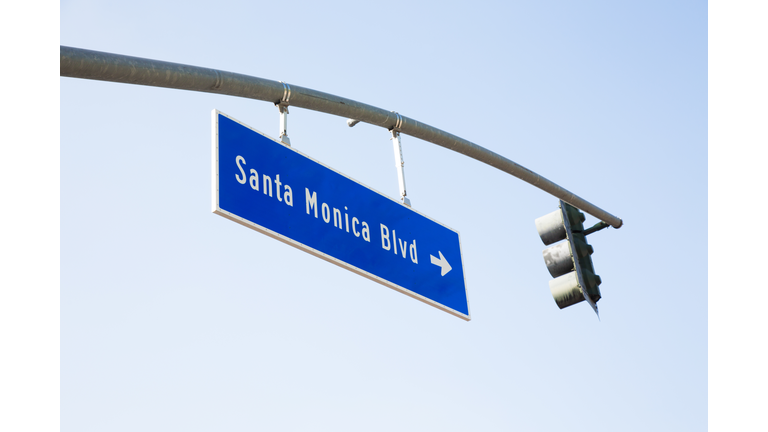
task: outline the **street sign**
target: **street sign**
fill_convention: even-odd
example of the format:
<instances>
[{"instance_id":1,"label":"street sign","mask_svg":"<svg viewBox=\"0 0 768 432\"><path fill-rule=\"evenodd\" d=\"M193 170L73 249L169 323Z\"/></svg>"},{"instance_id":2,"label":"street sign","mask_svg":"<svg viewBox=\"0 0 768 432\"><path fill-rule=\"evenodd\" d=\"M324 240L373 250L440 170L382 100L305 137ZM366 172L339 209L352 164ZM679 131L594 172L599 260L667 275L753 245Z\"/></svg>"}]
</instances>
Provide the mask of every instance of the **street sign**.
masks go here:
<instances>
[{"instance_id":1,"label":"street sign","mask_svg":"<svg viewBox=\"0 0 768 432\"><path fill-rule=\"evenodd\" d=\"M459 233L386 196L239 122L214 109L212 113L213 131L212 209L215 213L468 321L470 316L461 252Z\"/></svg>"}]
</instances>

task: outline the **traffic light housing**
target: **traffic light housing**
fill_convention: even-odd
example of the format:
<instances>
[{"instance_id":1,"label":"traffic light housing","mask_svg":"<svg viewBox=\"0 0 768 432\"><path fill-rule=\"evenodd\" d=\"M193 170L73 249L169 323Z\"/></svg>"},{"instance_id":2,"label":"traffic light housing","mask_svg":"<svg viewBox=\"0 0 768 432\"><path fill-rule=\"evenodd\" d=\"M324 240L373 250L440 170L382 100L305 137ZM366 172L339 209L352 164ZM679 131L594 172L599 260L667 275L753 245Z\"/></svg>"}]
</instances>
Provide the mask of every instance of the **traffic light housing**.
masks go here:
<instances>
[{"instance_id":1,"label":"traffic light housing","mask_svg":"<svg viewBox=\"0 0 768 432\"><path fill-rule=\"evenodd\" d=\"M586 242L586 236L589 232L585 230L583 224L585 217L578 209L560 200L560 208L554 212L536 219L537 230L544 244L549 245L564 240L567 240L543 250L543 255L547 268L554 279L550 280L549 284L552 295L560 309L567 307L586 300L597 314L598 313L597 302L601 297L599 286L601 282L600 277L595 275L591 256L594 249Z\"/></svg>"}]
</instances>

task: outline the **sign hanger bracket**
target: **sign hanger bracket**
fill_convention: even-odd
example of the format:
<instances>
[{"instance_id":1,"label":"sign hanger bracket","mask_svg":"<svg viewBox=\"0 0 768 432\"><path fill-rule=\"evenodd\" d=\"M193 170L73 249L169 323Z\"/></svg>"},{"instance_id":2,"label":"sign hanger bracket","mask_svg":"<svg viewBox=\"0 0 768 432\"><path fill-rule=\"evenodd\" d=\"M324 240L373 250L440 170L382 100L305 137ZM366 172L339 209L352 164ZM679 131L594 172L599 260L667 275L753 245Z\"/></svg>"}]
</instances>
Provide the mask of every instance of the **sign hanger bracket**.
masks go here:
<instances>
[{"instance_id":1,"label":"sign hanger bracket","mask_svg":"<svg viewBox=\"0 0 768 432\"><path fill-rule=\"evenodd\" d=\"M288 109L291 93L290 87L287 83L280 81L283 85L284 89L284 93L280 101L275 103L275 106L277 106L280 114L280 132L279 137L280 141L290 147L291 146L290 139L287 132L287 127L289 110Z\"/></svg>"},{"instance_id":2,"label":"sign hanger bracket","mask_svg":"<svg viewBox=\"0 0 768 432\"><path fill-rule=\"evenodd\" d=\"M398 113L393 111L397 118L396 125L390 130L392 138L395 162L398 178L400 197L401 202L406 206L411 207L411 203L407 195L405 183L404 164L400 134L400 128L402 125L402 118Z\"/></svg>"}]
</instances>

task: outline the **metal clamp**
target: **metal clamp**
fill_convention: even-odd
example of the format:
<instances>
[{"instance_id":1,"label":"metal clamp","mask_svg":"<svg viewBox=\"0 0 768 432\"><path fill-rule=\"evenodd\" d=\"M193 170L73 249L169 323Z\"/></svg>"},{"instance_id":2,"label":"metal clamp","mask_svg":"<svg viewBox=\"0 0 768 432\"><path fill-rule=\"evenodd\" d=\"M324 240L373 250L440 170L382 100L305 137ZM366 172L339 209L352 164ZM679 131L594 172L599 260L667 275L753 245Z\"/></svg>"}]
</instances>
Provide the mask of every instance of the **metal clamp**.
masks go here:
<instances>
[{"instance_id":1,"label":"metal clamp","mask_svg":"<svg viewBox=\"0 0 768 432\"><path fill-rule=\"evenodd\" d=\"M400 132L403 122L402 116L400 116L398 112L392 111L396 116L396 122L395 126L391 129L389 130Z\"/></svg>"},{"instance_id":2,"label":"metal clamp","mask_svg":"<svg viewBox=\"0 0 768 432\"><path fill-rule=\"evenodd\" d=\"M281 85L282 83L284 88L284 93L280 101L276 102L275 105L278 106L283 106L287 107L289 104L291 93L290 85L282 81L280 81Z\"/></svg>"},{"instance_id":3,"label":"metal clamp","mask_svg":"<svg viewBox=\"0 0 768 432\"><path fill-rule=\"evenodd\" d=\"M283 85L284 89L284 93L280 101L275 103L279 110L280 114L280 133L279 138L285 145L291 146L290 140L288 136L287 129L287 117L289 113L288 109L291 93L290 87L287 83L280 81Z\"/></svg>"}]
</instances>

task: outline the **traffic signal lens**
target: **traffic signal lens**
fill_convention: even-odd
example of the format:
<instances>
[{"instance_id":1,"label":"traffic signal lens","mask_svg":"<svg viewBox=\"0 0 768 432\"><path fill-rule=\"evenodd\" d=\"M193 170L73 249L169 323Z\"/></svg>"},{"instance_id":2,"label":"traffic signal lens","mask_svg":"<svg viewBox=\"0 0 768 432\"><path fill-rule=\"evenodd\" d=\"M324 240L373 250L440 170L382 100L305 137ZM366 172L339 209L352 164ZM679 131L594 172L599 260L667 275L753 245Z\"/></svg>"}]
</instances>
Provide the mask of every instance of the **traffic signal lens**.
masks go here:
<instances>
[{"instance_id":1,"label":"traffic signal lens","mask_svg":"<svg viewBox=\"0 0 768 432\"><path fill-rule=\"evenodd\" d=\"M556 303L560 309L573 305L585 300L584 296L579 286L577 274L574 271L558 277L549 281L549 285L551 293Z\"/></svg>"},{"instance_id":2,"label":"traffic signal lens","mask_svg":"<svg viewBox=\"0 0 768 432\"><path fill-rule=\"evenodd\" d=\"M545 263L552 277L558 277L574 270L573 261L571 257L570 246L568 242L563 242L545 249L544 248L543 255Z\"/></svg>"},{"instance_id":3,"label":"traffic signal lens","mask_svg":"<svg viewBox=\"0 0 768 432\"><path fill-rule=\"evenodd\" d=\"M536 227L541 239L545 245L549 245L564 239L566 238L566 230L564 224L561 210L559 209L549 214L541 217L535 220Z\"/></svg>"}]
</instances>

